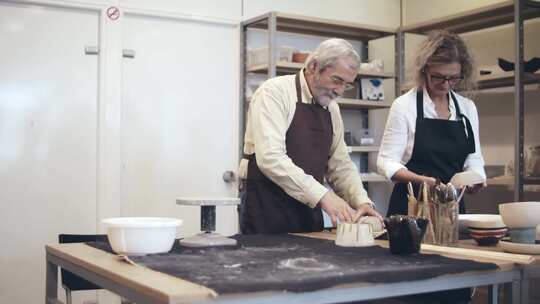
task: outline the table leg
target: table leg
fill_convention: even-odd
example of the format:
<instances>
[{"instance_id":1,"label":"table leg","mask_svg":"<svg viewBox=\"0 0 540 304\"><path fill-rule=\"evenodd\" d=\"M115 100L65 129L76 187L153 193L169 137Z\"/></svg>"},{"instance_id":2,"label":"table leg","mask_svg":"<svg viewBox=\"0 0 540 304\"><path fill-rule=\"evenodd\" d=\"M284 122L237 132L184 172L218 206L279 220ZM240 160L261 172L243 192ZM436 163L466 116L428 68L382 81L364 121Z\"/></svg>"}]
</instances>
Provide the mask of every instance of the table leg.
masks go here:
<instances>
[{"instance_id":1,"label":"table leg","mask_svg":"<svg viewBox=\"0 0 540 304\"><path fill-rule=\"evenodd\" d=\"M488 293L489 301L488 303L493 304L497 304L498 302L498 285L496 284L492 284L494 285L489 285L488 289Z\"/></svg>"},{"instance_id":2,"label":"table leg","mask_svg":"<svg viewBox=\"0 0 540 304\"><path fill-rule=\"evenodd\" d=\"M522 293L521 286L521 277L520 280L518 280L514 279L514 280L512 283L512 303L522 303L521 300L521 291Z\"/></svg>"},{"instance_id":3,"label":"table leg","mask_svg":"<svg viewBox=\"0 0 540 304\"><path fill-rule=\"evenodd\" d=\"M521 303L524 304L528 304L529 302L529 274L527 269L525 267L522 271L521 290Z\"/></svg>"},{"instance_id":4,"label":"table leg","mask_svg":"<svg viewBox=\"0 0 540 304\"><path fill-rule=\"evenodd\" d=\"M58 289L58 269L57 265L48 260L48 254L46 257L46 287L45 304L53 303L57 303L58 301L57 293Z\"/></svg>"}]
</instances>

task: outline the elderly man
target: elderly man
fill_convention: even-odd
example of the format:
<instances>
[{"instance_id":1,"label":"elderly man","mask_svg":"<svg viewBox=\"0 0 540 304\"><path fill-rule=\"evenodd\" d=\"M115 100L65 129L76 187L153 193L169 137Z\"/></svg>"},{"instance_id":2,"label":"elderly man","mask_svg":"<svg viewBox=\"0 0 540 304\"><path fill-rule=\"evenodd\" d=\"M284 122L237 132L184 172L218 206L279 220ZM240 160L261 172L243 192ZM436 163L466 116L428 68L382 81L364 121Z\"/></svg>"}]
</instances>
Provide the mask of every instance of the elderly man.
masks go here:
<instances>
[{"instance_id":1,"label":"elderly man","mask_svg":"<svg viewBox=\"0 0 540 304\"><path fill-rule=\"evenodd\" d=\"M340 39L330 39L321 43L315 51L307 60L304 68L295 75L279 76L265 82L254 94L250 106L243 150L249 162L241 161L247 169L246 188L246 198L241 214L241 231L246 234L267 233L304 232L320 231L324 228L321 209L328 213L335 225L336 221L353 222L363 215L373 215L382 220L381 216L373 209L373 203L367 195L357 169L350 159L343 137L343 122L335 99L351 87L356 77L360 60L358 54L347 41ZM328 190L323 184L325 179L335 192Z\"/></svg>"}]
</instances>

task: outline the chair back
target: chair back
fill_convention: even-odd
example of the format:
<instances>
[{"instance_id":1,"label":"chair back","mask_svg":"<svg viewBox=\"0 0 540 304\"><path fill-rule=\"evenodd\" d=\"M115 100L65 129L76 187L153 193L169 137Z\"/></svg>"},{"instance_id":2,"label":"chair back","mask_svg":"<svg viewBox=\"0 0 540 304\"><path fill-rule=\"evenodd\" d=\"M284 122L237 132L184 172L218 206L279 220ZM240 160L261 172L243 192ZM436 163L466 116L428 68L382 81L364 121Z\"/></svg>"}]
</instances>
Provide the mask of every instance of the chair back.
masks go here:
<instances>
[{"instance_id":1,"label":"chair back","mask_svg":"<svg viewBox=\"0 0 540 304\"><path fill-rule=\"evenodd\" d=\"M101 289L101 287L90 282L66 270L61 269L61 277L62 285L72 291L85 290L90 290ZM59 243L71 243L94 242L107 242L107 235L91 235L69 234L59 234Z\"/></svg>"}]
</instances>

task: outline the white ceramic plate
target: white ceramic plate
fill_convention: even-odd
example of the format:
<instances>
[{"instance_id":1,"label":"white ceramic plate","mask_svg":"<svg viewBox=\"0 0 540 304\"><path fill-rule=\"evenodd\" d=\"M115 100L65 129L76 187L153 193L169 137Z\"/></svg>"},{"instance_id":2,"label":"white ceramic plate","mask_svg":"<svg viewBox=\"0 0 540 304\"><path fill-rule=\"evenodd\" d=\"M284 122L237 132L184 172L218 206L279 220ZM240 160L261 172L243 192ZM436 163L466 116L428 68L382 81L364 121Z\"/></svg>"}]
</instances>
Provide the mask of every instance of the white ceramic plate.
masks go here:
<instances>
[{"instance_id":1,"label":"white ceramic plate","mask_svg":"<svg viewBox=\"0 0 540 304\"><path fill-rule=\"evenodd\" d=\"M512 253L530 254L535 255L540 255L540 244L534 244L514 243L509 241L505 241L501 240L499 243L502 248L506 251Z\"/></svg>"},{"instance_id":2,"label":"white ceramic plate","mask_svg":"<svg viewBox=\"0 0 540 304\"><path fill-rule=\"evenodd\" d=\"M479 184L485 182L485 179L477 173L472 171L465 171L463 172L457 173L451 178L450 183L456 187L457 188L463 188L463 186L471 186L477 184Z\"/></svg>"},{"instance_id":3,"label":"white ceramic plate","mask_svg":"<svg viewBox=\"0 0 540 304\"><path fill-rule=\"evenodd\" d=\"M505 226L500 215L496 214L459 214L458 218L459 220L459 232L466 233L468 227L479 228L501 228Z\"/></svg>"}]
</instances>

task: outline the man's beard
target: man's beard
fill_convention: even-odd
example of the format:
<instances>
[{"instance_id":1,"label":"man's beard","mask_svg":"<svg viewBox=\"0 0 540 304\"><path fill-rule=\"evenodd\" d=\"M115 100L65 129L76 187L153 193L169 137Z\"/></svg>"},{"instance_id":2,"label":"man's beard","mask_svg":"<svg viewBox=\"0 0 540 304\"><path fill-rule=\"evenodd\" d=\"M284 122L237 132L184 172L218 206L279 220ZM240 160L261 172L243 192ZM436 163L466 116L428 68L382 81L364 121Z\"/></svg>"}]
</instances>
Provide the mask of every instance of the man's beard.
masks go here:
<instances>
[{"instance_id":1,"label":"man's beard","mask_svg":"<svg viewBox=\"0 0 540 304\"><path fill-rule=\"evenodd\" d=\"M337 96L336 97L332 97L332 95L322 94L314 99L318 102L318 104L324 107L328 106Z\"/></svg>"},{"instance_id":2,"label":"man's beard","mask_svg":"<svg viewBox=\"0 0 540 304\"><path fill-rule=\"evenodd\" d=\"M314 84L315 86L318 90L318 95L314 97L318 104L322 106L327 106L336 98L340 96L331 91L333 90L325 88L320 85L320 79L317 75L315 78L314 76Z\"/></svg>"}]
</instances>

